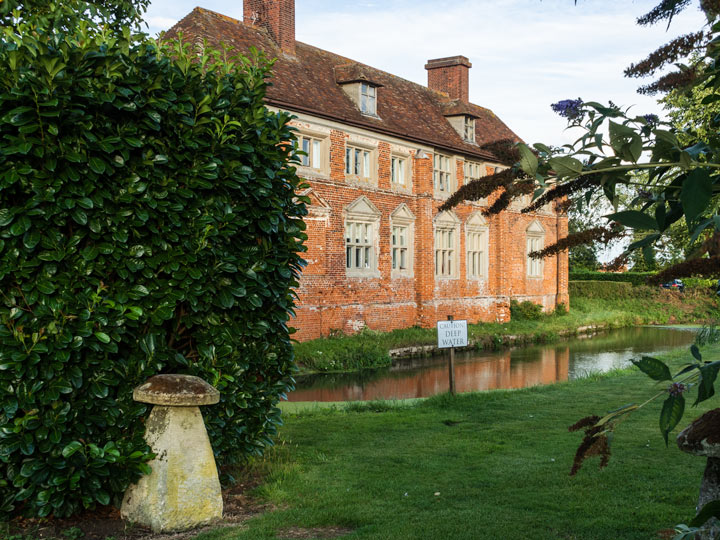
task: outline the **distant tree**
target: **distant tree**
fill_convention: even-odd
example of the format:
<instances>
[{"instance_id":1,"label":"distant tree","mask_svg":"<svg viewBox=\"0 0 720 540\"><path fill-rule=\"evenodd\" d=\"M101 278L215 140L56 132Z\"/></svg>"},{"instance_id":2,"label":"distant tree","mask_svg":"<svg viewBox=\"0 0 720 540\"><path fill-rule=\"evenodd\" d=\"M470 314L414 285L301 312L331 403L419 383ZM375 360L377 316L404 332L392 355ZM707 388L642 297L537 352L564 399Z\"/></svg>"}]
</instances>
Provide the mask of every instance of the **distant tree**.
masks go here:
<instances>
[{"instance_id":1,"label":"distant tree","mask_svg":"<svg viewBox=\"0 0 720 540\"><path fill-rule=\"evenodd\" d=\"M592 242L575 246L569 249L569 269L571 272L576 271L589 270L594 271L599 269L600 265L598 257L600 246L597 242ZM568 212L569 216L568 228L570 234L575 234L587 228L587 222L595 217L590 214L582 213L570 208Z\"/></svg>"}]
</instances>

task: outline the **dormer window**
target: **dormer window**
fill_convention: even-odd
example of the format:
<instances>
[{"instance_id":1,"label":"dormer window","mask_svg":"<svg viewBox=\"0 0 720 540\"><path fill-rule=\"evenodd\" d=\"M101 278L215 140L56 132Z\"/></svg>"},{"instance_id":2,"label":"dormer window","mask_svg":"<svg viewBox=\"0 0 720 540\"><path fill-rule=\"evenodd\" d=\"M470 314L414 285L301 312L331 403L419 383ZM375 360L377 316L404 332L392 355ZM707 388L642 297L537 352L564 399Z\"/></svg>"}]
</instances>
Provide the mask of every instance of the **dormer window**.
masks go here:
<instances>
[{"instance_id":1,"label":"dormer window","mask_svg":"<svg viewBox=\"0 0 720 540\"><path fill-rule=\"evenodd\" d=\"M475 143L475 119L469 116L465 116L464 119L464 126L463 124L464 129L463 133L464 133L464 141Z\"/></svg>"},{"instance_id":2,"label":"dormer window","mask_svg":"<svg viewBox=\"0 0 720 540\"><path fill-rule=\"evenodd\" d=\"M336 81L360 111L364 115L377 117L377 89L383 86L376 71L366 66L354 63L334 67Z\"/></svg>"},{"instance_id":3,"label":"dormer window","mask_svg":"<svg viewBox=\"0 0 720 540\"><path fill-rule=\"evenodd\" d=\"M376 98L376 87L366 83L360 83L360 108L362 113L369 115L376 116L377 105Z\"/></svg>"}]
</instances>

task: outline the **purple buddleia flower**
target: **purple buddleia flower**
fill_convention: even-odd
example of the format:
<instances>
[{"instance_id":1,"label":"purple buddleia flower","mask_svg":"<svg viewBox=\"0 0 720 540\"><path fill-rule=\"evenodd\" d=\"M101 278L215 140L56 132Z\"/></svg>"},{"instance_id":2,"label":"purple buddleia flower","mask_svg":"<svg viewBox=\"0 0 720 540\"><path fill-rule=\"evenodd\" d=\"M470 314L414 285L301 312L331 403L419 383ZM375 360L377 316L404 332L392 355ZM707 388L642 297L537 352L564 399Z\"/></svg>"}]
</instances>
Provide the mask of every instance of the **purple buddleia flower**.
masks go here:
<instances>
[{"instance_id":1,"label":"purple buddleia flower","mask_svg":"<svg viewBox=\"0 0 720 540\"><path fill-rule=\"evenodd\" d=\"M654 114L645 114L647 115L643 115L643 117L647 123L651 128L654 128L658 124L660 120L658 116Z\"/></svg>"},{"instance_id":2,"label":"purple buddleia flower","mask_svg":"<svg viewBox=\"0 0 720 540\"><path fill-rule=\"evenodd\" d=\"M551 109L558 114L571 120L575 120L581 118L583 115L582 107L583 103L582 99L578 98L577 100L562 100L551 105Z\"/></svg>"},{"instance_id":3,"label":"purple buddleia flower","mask_svg":"<svg viewBox=\"0 0 720 540\"><path fill-rule=\"evenodd\" d=\"M681 395L687 390L686 385L679 383L674 382L668 387L668 391L671 396L675 396L676 397Z\"/></svg>"}]
</instances>

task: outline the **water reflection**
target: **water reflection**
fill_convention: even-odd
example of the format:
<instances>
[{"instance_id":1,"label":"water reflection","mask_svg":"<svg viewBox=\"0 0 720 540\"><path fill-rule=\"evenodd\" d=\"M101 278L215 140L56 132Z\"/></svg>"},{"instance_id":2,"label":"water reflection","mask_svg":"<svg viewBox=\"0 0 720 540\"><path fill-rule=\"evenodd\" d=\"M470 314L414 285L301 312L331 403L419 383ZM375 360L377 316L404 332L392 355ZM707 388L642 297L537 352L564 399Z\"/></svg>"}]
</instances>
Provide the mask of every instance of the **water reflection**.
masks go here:
<instances>
[{"instance_id":1,"label":"water reflection","mask_svg":"<svg viewBox=\"0 0 720 540\"><path fill-rule=\"evenodd\" d=\"M578 338L551 345L520 348L497 352L477 352L456 354L456 384L458 392L464 392L494 389L512 389L567 380L628 365L630 359L645 355L651 355L690 345L694 338L694 331L685 329L640 327L613 331L590 338ZM358 401L426 397L448 391L447 359L443 356L424 359L411 359L398 362L391 368L365 371L361 373L316 375L299 378L296 390L288 395L289 401Z\"/></svg>"}]
</instances>

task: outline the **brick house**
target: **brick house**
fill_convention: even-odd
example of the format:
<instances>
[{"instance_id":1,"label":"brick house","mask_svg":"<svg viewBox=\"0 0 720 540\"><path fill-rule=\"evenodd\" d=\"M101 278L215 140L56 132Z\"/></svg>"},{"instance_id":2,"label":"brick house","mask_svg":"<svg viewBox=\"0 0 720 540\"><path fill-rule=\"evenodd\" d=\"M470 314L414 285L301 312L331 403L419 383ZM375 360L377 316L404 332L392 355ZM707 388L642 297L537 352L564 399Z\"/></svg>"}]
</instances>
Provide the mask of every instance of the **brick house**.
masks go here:
<instances>
[{"instance_id":1,"label":"brick house","mask_svg":"<svg viewBox=\"0 0 720 540\"><path fill-rule=\"evenodd\" d=\"M298 290L299 302L293 326L298 327L297 339L304 340L325 336L336 330L354 332L366 327L385 330L415 326L429 327L450 315L471 321L508 321L510 299L534 301L550 311L558 303L567 303L567 253L540 261L528 258L527 254L567 234L567 219L548 207L531 214L520 214L518 204L496 216L484 217L481 212L492 200L460 205L451 212L438 213L437 207L467 180L488 175L504 165L482 145L504 139L520 139L488 109L469 103L469 59L459 56L427 61L428 88L330 52L295 41L295 0L244 0L244 22L197 7L168 32L168 38L181 34L186 41L208 40L212 45L224 44L242 53L253 46L277 58L266 100L269 108L294 113L299 147L307 153L298 171L311 187L304 193L311 199L307 220L307 264Z\"/></svg>"}]
</instances>

